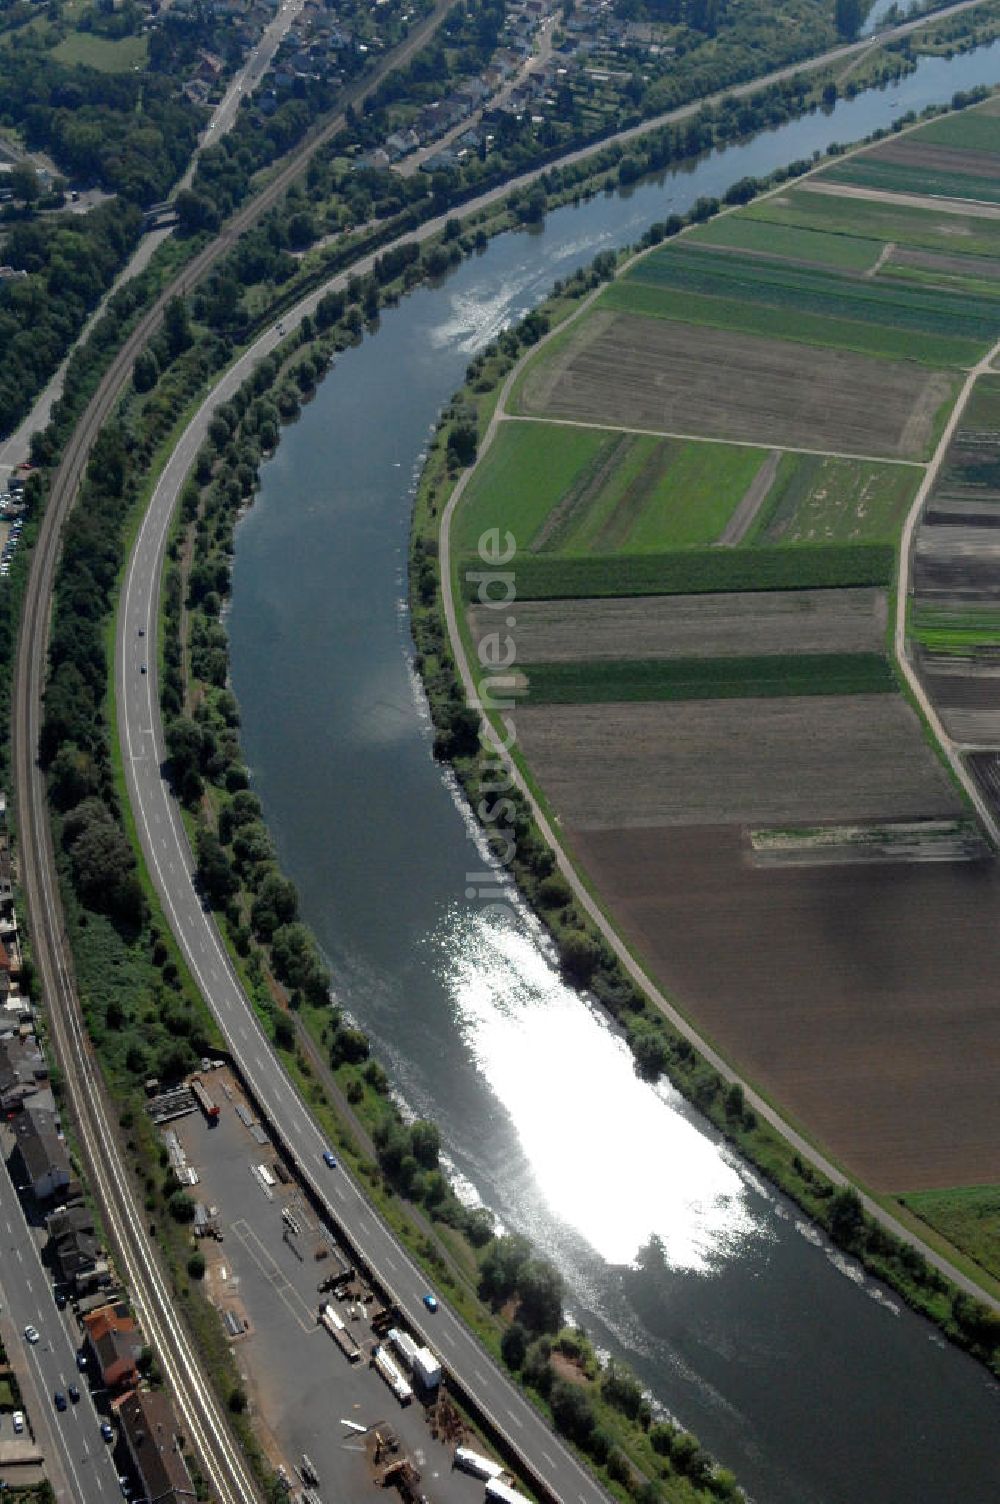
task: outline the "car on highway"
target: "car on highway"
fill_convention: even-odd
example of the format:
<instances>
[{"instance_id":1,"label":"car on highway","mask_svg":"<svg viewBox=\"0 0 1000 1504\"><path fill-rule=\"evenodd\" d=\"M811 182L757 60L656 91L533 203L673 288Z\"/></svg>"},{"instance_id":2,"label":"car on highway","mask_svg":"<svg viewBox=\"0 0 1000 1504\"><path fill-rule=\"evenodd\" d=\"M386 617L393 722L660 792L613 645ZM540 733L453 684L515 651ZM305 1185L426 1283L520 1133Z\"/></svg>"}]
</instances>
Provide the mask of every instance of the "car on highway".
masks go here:
<instances>
[{"instance_id":1,"label":"car on highway","mask_svg":"<svg viewBox=\"0 0 1000 1504\"><path fill-rule=\"evenodd\" d=\"M104 1441L109 1442L113 1441L114 1437L114 1431L109 1421L105 1419L100 1422L100 1433Z\"/></svg>"},{"instance_id":2,"label":"car on highway","mask_svg":"<svg viewBox=\"0 0 1000 1504\"><path fill-rule=\"evenodd\" d=\"M140 673L145 676L147 672L147 666L144 662L140 667Z\"/></svg>"},{"instance_id":3,"label":"car on highway","mask_svg":"<svg viewBox=\"0 0 1000 1504\"><path fill-rule=\"evenodd\" d=\"M68 1404L66 1396L62 1391L56 1390L53 1397L56 1410L60 1412L65 1412Z\"/></svg>"},{"instance_id":4,"label":"car on highway","mask_svg":"<svg viewBox=\"0 0 1000 1504\"><path fill-rule=\"evenodd\" d=\"M76 1354L76 1365L78 1370L82 1372L86 1370L87 1366L87 1355L82 1351L78 1351Z\"/></svg>"},{"instance_id":5,"label":"car on highway","mask_svg":"<svg viewBox=\"0 0 1000 1504\"><path fill-rule=\"evenodd\" d=\"M56 1305L59 1310L64 1310L67 1304L67 1296L65 1292L61 1290L54 1291Z\"/></svg>"},{"instance_id":6,"label":"car on highway","mask_svg":"<svg viewBox=\"0 0 1000 1504\"><path fill-rule=\"evenodd\" d=\"M23 1433L25 1426L25 1417L22 1411L18 1410L13 1412L12 1418L13 1430L18 1435Z\"/></svg>"},{"instance_id":7,"label":"car on highway","mask_svg":"<svg viewBox=\"0 0 1000 1504\"><path fill-rule=\"evenodd\" d=\"M70 1384L68 1387L68 1396L71 1403L75 1404L79 1402L80 1398L80 1389L74 1384Z\"/></svg>"},{"instance_id":8,"label":"car on highway","mask_svg":"<svg viewBox=\"0 0 1000 1504\"><path fill-rule=\"evenodd\" d=\"M37 1344L39 1340L39 1334L36 1328L32 1325L27 1325L24 1329L24 1335L29 1344Z\"/></svg>"},{"instance_id":9,"label":"car on highway","mask_svg":"<svg viewBox=\"0 0 1000 1504\"><path fill-rule=\"evenodd\" d=\"M424 1305L430 1313L436 1312L438 1308L438 1299L431 1293L425 1293L422 1298Z\"/></svg>"},{"instance_id":10,"label":"car on highway","mask_svg":"<svg viewBox=\"0 0 1000 1504\"><path fill-rule=\"evenodd\" d=\"M325 1164L330 1168L337 1168L337 1160L334 1154L328 1149L323 1152L322 1158Z\"/></svg>"}]
</instances>

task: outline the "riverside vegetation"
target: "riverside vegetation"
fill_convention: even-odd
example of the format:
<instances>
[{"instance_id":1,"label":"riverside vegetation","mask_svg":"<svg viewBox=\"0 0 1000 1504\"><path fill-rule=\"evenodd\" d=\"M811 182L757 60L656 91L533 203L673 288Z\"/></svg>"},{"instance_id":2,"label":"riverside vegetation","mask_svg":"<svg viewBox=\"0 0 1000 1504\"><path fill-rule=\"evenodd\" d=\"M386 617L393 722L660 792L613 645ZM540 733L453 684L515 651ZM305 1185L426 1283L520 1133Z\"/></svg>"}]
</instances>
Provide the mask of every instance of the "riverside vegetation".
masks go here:
<instances>
[{"instance_id":1,"label":"riverside vegetation","mask_svg":"<svg viewBox=\"0 0 1000 1504\"><path fill-rule=\"evenodd\" d=\"M188 306L174 303L152 349L136 365L132 391L103 437L88 476L88 502L66 547L60 577L46 722L57 836L68 914L84 1005L139 1163L151 1213L170 1253L178 1295L238 1416L244 1404L214 1312L198 1295L196 1266L189 1271L185 1203L168 1199L159 1146L138 1109L140 1078L149 1069L183 1069L216 1041L213 1028L181 965L142 868L129 860L122 832L127 827L107 715L107 621L129 528L158 465L195 395L233 355L232 333L219 326L226 307L208 286ZM216 568L214 593L221 601L229 576L222 568L235 511L252 492L257 458L277 435L277 420L292 417L338 347L355 340L381 304L470 249L475 240L458 226L414 256L411 251L325 301L313 324L300 328L259 390L244 394L251 417L241 455L236 439L243 414L224 415L213 437L222 455L203 455L214 510L186 500L207 540L201 564ZM224 801L256 818L240 769L232 707L219 684L218 616L209 574L200 575L200 600L185 608L180 590L168 585L168 611L192 611L192 658L197 607L203 619L198 644L207 710L197 717L197 776L215 792L200 806L209 824L223 825ZM697 1447L651 1425L610 1444L606 1462L613 1475L627 1470L630 1492L641 1492L659 1471L674 1498L701 1474L710 1493L732 1488L731 1479L710 1470ZM297 929L289 891L271 881L266 895L287 945L265 950L308 1016L325 978L310 940ZM348 1022L325 1015L327 1048L335 1053L347 1095L385 1119L385 1080ZM381 1142L383 1166L359 1161L370 1182L391 1186L394 1175L435 1199L441 1184L429 1165L431 1137L405 1144L391 1113ZM114 339L109 325L80 355L79 379L37 452L48 461L31 485L35 515L41 508L59 444ZM576 1399L563 1408L553 1370L535 1364L528 1373L551 1385L552 1410L599 1454L607 1437L617 1438L618 1414L591 1385L586 1398L600 1420L589 1429ZM235 860L236 819L228 852L216 826L198 854L207 881L227 887ZM288 1018L270 986L261 1001L312 1099L319 1086L289 1041ZM279 879L261 848L248 844L239 860L266 879ZM476 440L469 419L450 425L449 447L456 456ZM242 901L236 928L253 928L255 895ZM507 358L499 348L476 373L481 381ZM545 314L526 320L524 338L536 338L545 326ZM735 1097L725 1109L727 1119L744 1125L743 1110ZM576 963L583 980L591 957L585 938ZM263 934L271 915L262 905L255 921ZM664 1047L649 1029L649 1060ZM470 1224L463 1231L473 1246L482 1232ZM78 616L88 624L76 638L69 626ZM256 407L273 396L277 417ZM108 975L121 981L117 994L107 995ZM491 222L499 228L511 222L505 210ZM593 965L589 981L599 984L600 967ZM563 301L570 305L579 290L574 284ZM180 737L178 769L188 744ZM441 1258L430 1244L421 1255ZM486 1329L496 1350L496 1327ZM507 1353L516 1364L517 1340ZM169 670L169 634L163 645ZM231 936L236 953L243 936Z\"/></svg>"}]
</instances>

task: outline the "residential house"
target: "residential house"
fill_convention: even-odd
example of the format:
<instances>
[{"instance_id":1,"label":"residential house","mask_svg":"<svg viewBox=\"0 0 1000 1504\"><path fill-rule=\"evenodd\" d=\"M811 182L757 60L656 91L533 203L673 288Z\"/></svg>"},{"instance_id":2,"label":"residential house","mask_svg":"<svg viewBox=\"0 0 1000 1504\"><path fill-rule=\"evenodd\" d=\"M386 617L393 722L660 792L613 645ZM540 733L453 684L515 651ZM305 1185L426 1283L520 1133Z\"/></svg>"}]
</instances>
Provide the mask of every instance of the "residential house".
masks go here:
<instances>
[{"instance_id":1,"label":"residential house","mask_svg":"<svg viewBox=\"0 0 1000 1504\"><path fill-rule=\"evenodd\" d=\"M35 1095L48 1078L48 1068L37 1042L33 1037L23 1038L18 1033L0 1039L0 1110L7 1112L21 1107L27 1098ZM3 992L3 1002L5 1007L9 986ZM6 958L5 946L0 941L0 950ZM4 976L2 960L0 961L0 977Z\"/></svg>"},{"instance_id":2,"label":"residential house","mask_svg":"<svg viewBox=\"0 0 1000 1504\"><path fill-rule=\"evenodd\" d=\"M15 1145L10 1162L14 1183L27 1185L38 1200L48 1200L69 1184L71 1176L69 1156L64 1142L57 1132L55 1114L47 1111L32 1112L22 1109L14 1123Z\"/></svg>"},{"instance_id":3,"label":"residential house","mask_svg":"<svg viewBox=\"0 0 1000 1504\"><path fill-rule=\"evenodd\" d=\"M92 1217L86 1206L81 1202L60 1207L45 1219L49 1240L48 1247L57 1273L63 1283L72 1286L78 1296L108 1282L109 1268L96 1234Z\"/></svg>"},{"instance_id":4,"label":"residential house","mask_svg":"<svg viewBox=\"0 0 1000 1504\"><path fill-rule=\"evenodd\" d=\"M105 1305L84 1318L85 1335L84 1346L94 1371L99 1374L101 1383L112 1389L123 1389L137 1384L139 1380L138 1362L144 1345L143 1337L125 1303Z\"/></svg>"},{"instance_id":5,"label":"residential house","mask_svg":"<svg viewBox=\"0 0 1000 1504\"><path fill-rule=\"evenodd\" d=\"M116 1408L123 1438L146 1499L152 1504L184 1504L195 1499L195 1490L177 1439L177 1427L171 1403L163 1391L134 1390L117 1403Z\"/></svg>"}]
</instances>

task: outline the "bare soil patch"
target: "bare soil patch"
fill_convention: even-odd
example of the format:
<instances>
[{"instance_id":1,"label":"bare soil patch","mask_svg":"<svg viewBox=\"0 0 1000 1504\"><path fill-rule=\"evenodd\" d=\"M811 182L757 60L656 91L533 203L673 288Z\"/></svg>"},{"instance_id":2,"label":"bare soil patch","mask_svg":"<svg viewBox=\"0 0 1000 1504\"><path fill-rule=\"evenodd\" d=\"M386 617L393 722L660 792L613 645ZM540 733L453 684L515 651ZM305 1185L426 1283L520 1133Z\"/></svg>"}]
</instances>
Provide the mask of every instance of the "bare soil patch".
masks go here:
<instances>
[{"instance_id":1,"label":"bare soil patch","mask_svg":"<svg viewBox=\"0 0 1000 1504\"><path fill-rule=\"evenodd\" d=\"M717 542L718 546L732 547L741 543L749 530L762 504L771 490L781 458L781 450L772 450L744 494Z\"/></svg>"},{"instance_id":2,"label":"bare soil patch","mask_svg":"<svg viewBox=\"0 0 1000 1504\"><path fill-rule=\"evenodd\" d=\"M879 1190L900 1191L1000 1181L1000 1104L994 1066L1000 1052L1000 997L995 986L1000 962L1000 873L993 861L755 869L738 828L568 830L570 843L623 931L668 993L731 1058L866 1183Z\"/></svg>"},{"instance_id":3,"label":"bare soil patch","mask_svg":"<svg viewBox=\"0 0 1000 1504\"><path fill-rule=\"evenodd\" d=\"M781 825L844 821L934 818L960 813L958 798L924 741L918 719L900 695L886 694L587 705L550 705L521 708L515 716L518 740L562 824L576 829L752 823Z\"/></svg>"},{"instance_id":4,"label":"bare soil patch","mask_svg":"<svg viewBox=\"0 0 1000 1504\"><path fill-rule=\"evenodd\" d=\"M919 457L927 447L936 413L952 389L947 375L907 363L872 359L855 354L634 315L600 312L584 320L578 333L559 352L531 367L521 394L522 409L530 414L678 434L702 435L738 442L902 458Z\"/></svg>"},{"instance_id":5,"label":"bare soil patch","mask_svg":"<svg viewBox=\"0 0 1000 1504\"><path fill-rule=\"evenodd\" d=\"M951 256L913 248L894 246L888 259L893 264L903 265L934 272L980 278L986 280L1000 280L1000 261L984 257Z\"/></svg>"},{"instance_id":6,"label":"bare soil patch","mask_svg":"<svg viewBox=\"0 0 1000 1504\"><path fill-rule=\"evenodd\" d=\"M1000 159L988 152L936 145L920 141L919 136L912 139L893 141L880 146L867 155L873 160L933 171L1000 180Z\"/></svg>"},{"instance_id":7,"label":"bare soil patch","mask_svg":"<svg viewBox=\"0 0 1000 1504\"><path fill-rule=\"evenodd\" d=\"M518 601L515 627L509 630L516 649L515 664L651 658L731 657L796 651L834 653L878 652L885 642L886 592L868 587L833 590L738 592L719 594ZM475 643L499 630L495 612L479 607L469 611L470 629Z\"/></svg>"}]
</instances>

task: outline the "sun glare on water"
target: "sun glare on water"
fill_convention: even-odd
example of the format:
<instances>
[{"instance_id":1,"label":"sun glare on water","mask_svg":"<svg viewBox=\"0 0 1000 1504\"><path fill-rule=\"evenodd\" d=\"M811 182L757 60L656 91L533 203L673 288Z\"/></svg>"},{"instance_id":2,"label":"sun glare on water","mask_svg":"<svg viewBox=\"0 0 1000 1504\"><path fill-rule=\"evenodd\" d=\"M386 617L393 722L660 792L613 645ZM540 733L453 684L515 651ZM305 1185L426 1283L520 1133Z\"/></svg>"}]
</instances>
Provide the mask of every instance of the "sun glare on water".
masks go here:
<instances>
[{"instance_id":1,"label":"sun glare on water","mask_svg":"<svg viewBox=\"0 0 1000 1504\"><path fill-rule=\"evenodd\" d=\"M682 1102L665 1082L655 1088L636 1078L627 1044L562 981L531 935L492 914L458 914L439 939L460 1033L487 1084L506 1110L541 1193L552 1214L576 1230L609 1264L631 1265L655 1235L668 1264L680 1270L708 1273L736 1252L748 1237L767 1235L749 1205L747 1186L721 1149L687 1119Z\"/></svg>"}]
</instances>

